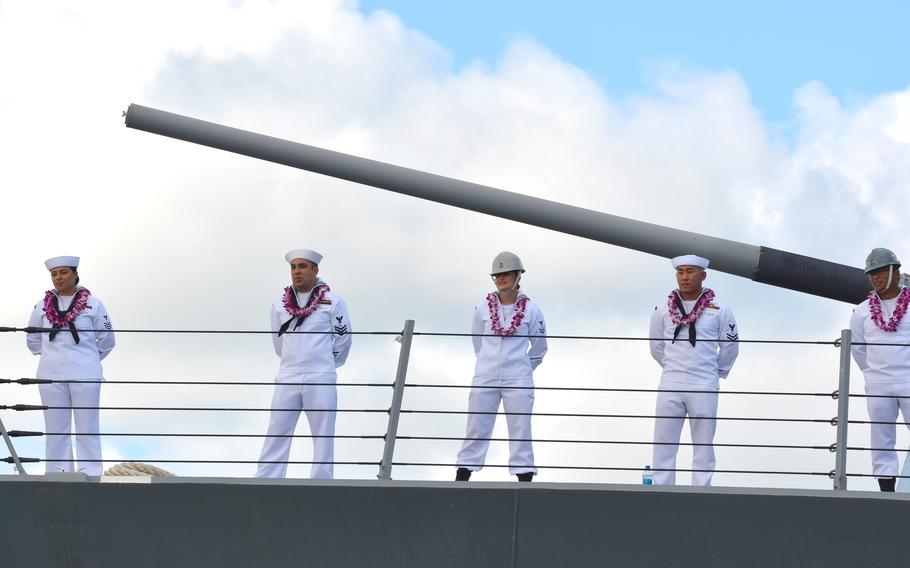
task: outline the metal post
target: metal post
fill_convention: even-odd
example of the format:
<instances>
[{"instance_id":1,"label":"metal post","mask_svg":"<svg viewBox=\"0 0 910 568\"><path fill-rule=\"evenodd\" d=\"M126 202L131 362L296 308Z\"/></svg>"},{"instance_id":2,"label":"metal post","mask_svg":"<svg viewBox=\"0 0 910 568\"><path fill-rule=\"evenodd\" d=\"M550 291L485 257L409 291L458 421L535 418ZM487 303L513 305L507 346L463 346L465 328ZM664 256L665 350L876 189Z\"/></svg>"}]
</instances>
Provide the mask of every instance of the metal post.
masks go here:
<instances>
[{"instance_id":1,"label":"metal post","mask_svg":"<svg viewBox=\"0 0 910 568\"><path fill-rule=\"evenodd\" d=\"M1 419L0 422L0 433L5 441L15 465L14 466L15 470L21 475L27 475L16 452L12 442Z\"/></svg>"},{"instance_id":2,"label":"metal post","mask_svg":"<svg viewBox=\"0 0 910 568\"><path fill-rule=\"evenodd\" d=\"M387 431L385 438L385 446L377 478L387 480L391 479L392 463L404 390L415 321L406 319L402 334L399 338L401 347L391 406L389 412L389 419Z\"/></svg>"},{"instance_id":3,"label":"metal post","mask_svg":"<svg viewBox=\"0 0 910 568\"><path fill-rule=\"evenodd\" d=\"M836 453L833 486L834 490L847 490L846 466L847 460L848 412L850 388L850 369L852 336L850 329L844 329L841 334L840 343L838 406L836 440L835 449Z\"/></svg>"}]
</instances>

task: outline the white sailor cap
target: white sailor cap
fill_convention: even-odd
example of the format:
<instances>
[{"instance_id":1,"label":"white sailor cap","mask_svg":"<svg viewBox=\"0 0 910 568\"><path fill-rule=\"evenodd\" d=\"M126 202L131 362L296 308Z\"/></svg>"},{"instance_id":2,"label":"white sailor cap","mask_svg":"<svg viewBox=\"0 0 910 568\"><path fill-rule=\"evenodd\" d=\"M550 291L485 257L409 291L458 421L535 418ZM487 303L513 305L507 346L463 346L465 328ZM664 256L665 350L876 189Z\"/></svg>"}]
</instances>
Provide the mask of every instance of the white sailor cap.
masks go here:
<instances>
[{"instance_id":1,"label":"white sailor cap","mask_svg":"<svg viewBox=\"0 0 910 568\"><path fill-rule=\"evenodd\" d=\"M311 262L318 266L323 258L322 255L312 250L306 249L295 249L287 253L285 257L289 263L295 259L303 259Z\"/></svg>"},{"instance_id":2,"label":"white sailor cap","mask_svg":"<svg viewBox=\"0 0 910 568\"><path fill-rule=\"evenodd\" d=\"M672 265L674 269L678 268L681 266L695 266L704 270L708 268L709 260L695 255L690 254L676 257L671 260Z\"/></svg>"},{"instance_id":3,"label":"white sailor cap","mask_svg":"<svg viewBox=\"0 0 910 568\"><path fill-rule=\"evenodd\" d=\"M45 260L45 266L49 271L60 267L69 267L76 268L78 267L80 258L75 256L59 256Z\"/></svg>"}]
</instances>

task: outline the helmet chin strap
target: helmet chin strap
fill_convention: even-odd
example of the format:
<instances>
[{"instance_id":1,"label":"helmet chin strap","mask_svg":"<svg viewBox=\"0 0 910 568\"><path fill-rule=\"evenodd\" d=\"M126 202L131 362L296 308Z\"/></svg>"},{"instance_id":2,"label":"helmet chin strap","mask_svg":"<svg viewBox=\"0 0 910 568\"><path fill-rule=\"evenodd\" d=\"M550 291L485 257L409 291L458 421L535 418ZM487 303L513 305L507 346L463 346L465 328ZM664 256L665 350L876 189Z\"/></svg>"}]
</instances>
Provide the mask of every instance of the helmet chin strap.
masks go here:
<instances>
[{"instance_id":1,"label":"helmet chin strap","mask_svg":"<svg viewBox=\"0 0 910 568\"><path fill-rule=\"evenodd\" d=\"M889 290L892 284L893 278L893 270L894 266L893 265L889 265L889 275L887 283L885 290Z\"/></svg>"}]
</instances>

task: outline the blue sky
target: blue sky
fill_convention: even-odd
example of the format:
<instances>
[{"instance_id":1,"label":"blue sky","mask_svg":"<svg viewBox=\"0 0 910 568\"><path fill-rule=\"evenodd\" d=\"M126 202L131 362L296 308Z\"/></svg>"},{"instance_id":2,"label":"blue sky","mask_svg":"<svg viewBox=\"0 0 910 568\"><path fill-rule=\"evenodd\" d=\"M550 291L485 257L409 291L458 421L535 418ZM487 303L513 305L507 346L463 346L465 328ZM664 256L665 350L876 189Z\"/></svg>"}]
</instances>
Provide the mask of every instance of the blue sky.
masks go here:
<instances>
[{"instance_id":1,"label":"blue sky","mask_svg":"<svg viewBox=\"0 0 910 568\"><path fill-rule=\"evenodd\" d=\"M458 2L428 2L416 0L361 0L361 11L387 10L396 14L407 26L416 28L449 49L458 68L477 59L495 61L510 40L522 37L534 39L574 65L584 69L615 97L648 89L648 68L655 63L674 59L688 66L736 71L748 85L755 106L769 122L785 126L791 117L793 92L801 85L815 79L848 104L885 91L901 89L910 84L908 60L910 53L910 3L897 1L848 2L844 1L772 1L746 3L722 1L678 2L596 2L572 0L548 2L462 0Z\"/></svg>"}]
</instances>

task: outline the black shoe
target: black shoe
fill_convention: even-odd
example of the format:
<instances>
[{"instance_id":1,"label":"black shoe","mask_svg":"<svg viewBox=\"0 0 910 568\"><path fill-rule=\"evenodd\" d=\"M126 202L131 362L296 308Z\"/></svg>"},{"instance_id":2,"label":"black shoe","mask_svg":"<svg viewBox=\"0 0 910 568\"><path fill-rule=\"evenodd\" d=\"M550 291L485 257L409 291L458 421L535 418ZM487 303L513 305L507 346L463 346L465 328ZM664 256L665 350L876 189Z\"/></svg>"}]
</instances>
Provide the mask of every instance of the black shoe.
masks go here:
<instances>
[{"instance_id":1,"label":"black shoe","mask_svg":"<svg viewBox=\"0 0 910 568\"><path fill-rule=\"evenodd\" d=\"M457 468L456 474L455 481L467 481L470 479L472 472L466 468Z\"/></svg>"},{"instance_id":2,"label":"black shoe","mask_svg":"<svg viewBox=\"0 0 910 568\"><path fill-rule=\"evenodd\" d=\"M895 492L896 478L892 477L890 478L881 478L877 479L879 485L882 492Z\"/></svg>"},{"instance_id":3,"label":"black shoe","mask_svg":"<svg viewBox=\"0 0 910 568\"><path fill-rule=\"evenodd\" d=\"M534 474L533 472L527 472L525 473L521 473L517 474L518 481L521 482L531 482L533 478Z\"/></svg>"}]
</instances>

